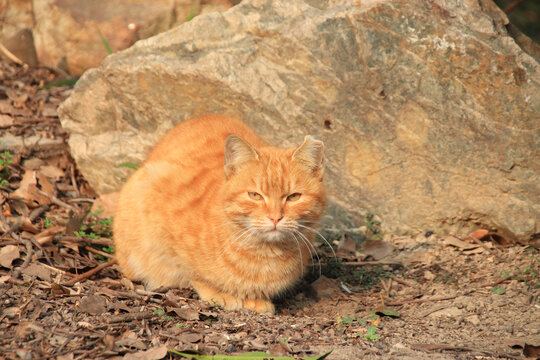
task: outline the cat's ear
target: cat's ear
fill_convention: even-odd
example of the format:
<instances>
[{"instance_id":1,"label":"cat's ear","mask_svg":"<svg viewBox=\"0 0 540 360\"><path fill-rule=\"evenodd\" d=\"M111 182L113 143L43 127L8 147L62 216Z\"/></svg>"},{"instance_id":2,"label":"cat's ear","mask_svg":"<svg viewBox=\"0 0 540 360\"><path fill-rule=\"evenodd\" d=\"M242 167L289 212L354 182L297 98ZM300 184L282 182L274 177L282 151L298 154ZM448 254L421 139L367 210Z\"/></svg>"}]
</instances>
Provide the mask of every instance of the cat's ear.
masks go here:
<instances>
[{"instance_id":1,"label":"cat's ear","mask_svg":"<svg viewBox=\"0 0 540 360\"><path fill-rule=\"evenodd\" d=\"M227 177L231 176L243 163L259 159L259 155L255 149L251 145L241 138L234 134L230 134L226 139L224 151L225 157L225 162L224 167L225 173Z\"/></svg>"},{"instance_id":2,"label":"cat's ear","mask_svg":"<svg viewBox=\"0 0 540 360\"><path fill-rule=\"evenodd\" d=\"M295 150L292 156L292 159L300 162L305 165L314 173L318 173L318 175L322 175L324 167L324 145L322 141L315 139L312 135L307 135L304 139L303 143Z\"/></svg>"}]
</instances>

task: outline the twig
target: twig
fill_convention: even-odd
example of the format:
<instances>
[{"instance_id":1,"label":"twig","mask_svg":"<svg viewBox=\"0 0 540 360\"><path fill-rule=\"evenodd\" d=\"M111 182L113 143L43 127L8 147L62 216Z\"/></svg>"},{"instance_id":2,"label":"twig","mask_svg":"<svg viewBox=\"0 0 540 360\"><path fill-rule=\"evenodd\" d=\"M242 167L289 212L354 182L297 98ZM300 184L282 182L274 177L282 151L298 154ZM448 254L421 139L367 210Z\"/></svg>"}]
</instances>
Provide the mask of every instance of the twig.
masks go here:
<instances>
[{"instance_id":1,"label":"twig","mask_svg":"<svg viewBox=\"0 0 540 360\"><path fill-rule=\"evenodd\" d=\"M526 0L516 0L506 6L503 10L506 14L510 13L512 11L523 2Z\"/></svg>"},{"instance_id":2,"label":"twig","mask_svg":"<svg viewBox=\"0 0 540 360\"><path fill-rule=\"evenodd\" d=\"M77 195L80 195L80 191L78 185L76 181L75 174L75 170L74 166L71 166L70 173L71 181Z\"/></svg>"},{"instance_id":3,"label":"twig","mask_svg":"<svg viewBox=\"0 0 540 360\"><path fill-rule=\"evenodd\" d=\"M506 281L508 281L512 279L508 277L509 278L502 278L497 280L497 281L490 283L487 284L481 287L493 287Z\"/></svg>"},{"instance_id":4,"label":"twig","mask_svg":"<svg viewBox=\"0 0 540 360\"><path fill-rule=\"evenodd\" d=\"M31 211L29 218L30 222L32 222L40 216L45 212L49 210L51 208L47 205L43 205L39 207L38 207Z\"/></svg>"},{"instance_id":5,"label":"twig","mask_svg":"<svg viewBox=\"0 0 540 360\"><path fill-rule=\"evenodd\" d=\"M403 263L395 261L358 261L354 262L344 262L339 265L350 266L373 265L391 265L404 266Z\"/></svg>"},{"instance_id":6,"label":"twig","mask_svg":"<svg viewBox=\"0 0 540 360\"><path fill-rule=\"evenodd\" d=\"M98 250L89 246L85 246L85 249L90 252L100 255L107 258L114 258L113 254L107 253L103 251Z\"/></svg>"},{"instance_id":7,"label":"twig","mask_svg":"<svg viewBox=\"0 0 540 360\"><path fill-rule=\"evenodd\" d=\"M411 282L404 280L406 279L401 279L397 277L394 277L393 280L403 285L415 288L419 287L419 285L418 284L413 282L412 284Z\"/></svg>"},{"instance_id":8,"label":"twig","mask_svg":"<svg viewBox=\"0 0 540 360\"><path fill-rule=\"evenodd\" d=\"M72 198L74 199L69 199L68 202L83 202L94 203L95 201L95 199L87 198Z\"/></svg>"},{"instance_id":9,"label":"twig","mask_svg":"<svg viewBox=\"0 0 540 360\"><path fill-rule=\"evenodd\" d=\"M109 323L130 322L129 321L146 319L151 318L155 315L154 314L153 311L146 311L142 312L137 312L118 315L114 315L106 318L106 321Z\"/></svg>"},{"instance_id":10,"label":"twig","mask_svg":"<svg viewBox=\"0 0 540 360\"><path fill-rule=\"evenodd\" d=\"M453 299L459 296L460 295L454 295L452 296L439 297L435 297L424 299L413 299L395 302L389 302L385 304L388 306L399 306L407 304L420 303L431 302L449 300Z\"/></svg>"},{"instance_id":11,"label":"twig","mask_svg":"<svg viewBox=\"0 0 540 360\"><path fill-rule=\"evenodd\" d=\"M86 279L97 273L103 269L117 263L117 259L111 259L110 261L103 263L96 267L78 276L76 276L72 279L62 285L70 286L74 285L76 283Z\"/></svg>"},{"instance_id":12,"label":"twig","mask_svg":"<svg viewBox=\"0 0 540 360\"><path fill-rule=\"evenodd\" d=\"M487 251L492 255L496 255L492 250L487 247L484 243L477 238L471 234L467 236L469 237L477 244Z\"/></svg>"},{"instance_id":13,"label":"twig","mask_svg":"<svg viewBox=\"0 0 540 360\"><path fill-rule=\"evenodd\" d=\"M29 265L33 254L33 250L32 243L28 240L22 238L16 234L12 232L12 236L17 239L26 246L27 254L25 259L23 263L18 269L14 271L12 277L16 279L20 277L21 272Z\"/></svg>"},{"instance_id":14,"label":"twig","mask_svg":"<svg viewBox=\"0 0 540 360\"><path fill-rule=\"evenodd\" d=\"M74 211L76 211L76 208L62 201L55 196L53 195L51 195L43 191L38 189L38 191L40 194L45 196L48 197L51 201L52 202L57 205L68 209Z\"/></svg>"},{"instance_id":15,"label":"twig","mask_svg":"<svg viewBox=\"0 0 540 360\"><path fill-rule=\"evenodd\" d=\"M16 63L20 65L24 65L24 62L22 61L17 57L2 44L0 42L0 50L7 58Z\"/></svg>"},{"instance_id":16,"label":"twig","mask_svg":"<svg viewBox=\"0 0 540 360\"><path fill-rule=\"evenodd\" d=\"M113 240L106 238L102 238L96 239L84 237L68 236L62 236L54 238L57 241L66 243L67 242L84 243L91 244L108 246L113 244Z\"/></svg>"}]
</instances>

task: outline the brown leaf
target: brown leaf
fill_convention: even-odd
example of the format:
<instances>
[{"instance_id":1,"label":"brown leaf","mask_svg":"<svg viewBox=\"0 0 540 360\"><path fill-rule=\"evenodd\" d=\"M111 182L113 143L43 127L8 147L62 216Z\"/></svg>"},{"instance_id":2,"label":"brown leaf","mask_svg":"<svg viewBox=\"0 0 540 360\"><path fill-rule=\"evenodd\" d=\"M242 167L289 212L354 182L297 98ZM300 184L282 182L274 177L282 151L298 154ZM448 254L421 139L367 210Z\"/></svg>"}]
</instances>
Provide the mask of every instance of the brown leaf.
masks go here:
<instances>
[{"instance_id":1,"label":"brown leaf","mask_svg":"<svg viewBox=\"0 0 540 360\"><path fill-rule=\"evenodd\" d=\"M317 298L329 298L335 295L341 294L341 290L339 286L335 282L335 281L328 278L323 275L310 285L315 290Z\"/></svg>"},{"instance_id":2,"label":"brown leaf","mask_svg":"<svg viewBox=\"0 0 540 360\"><path fill-rule=\"evenodd\" d=\"M65 176L65 173L59 168L55 166L51 165L40 166L39 170L41 174L54 181L58 181L60 178Z\"/></svg>"},{"instance_id":3,"label":"brown leaf","mask_svg":"<svg viewBox=\"0 0 540 360\"><path fill-rule=\"evenodd\" d=\"M0 113L4 114L8 114L13 115L13 107L10 102L11 101L5 100L0 100Z\"/></svg>"},{"instance_id":4,"label":"brown leaf","mask_svg":"<svg viewBox=\"0 0 540 360\"><path fill-rule=\"evenodd\" d=\"M379 240L368 240L361 245L360 252L363 254L373 257L374 260L379 260L389 255L393 252L393 246L389 243L385 241Z\"/></svg>"},{"instance_id":5,"label":"brown leaf","mask_svg":"<svg viewBox=\"0 0 540 360\"><path fill-rule=\"evenodd\" d=\"M188 321L199 320L199 312L193 309L187 308L188 309L175 308L172 308L168 309L168 312L173 312L182 319Z\"/></svg>"},{"instance_id":6,"label":"brown leaf","mask_svg":"<svg viewBox=\"0 0 540 360\"><path fill-rule=\"evenodd\" d=\"M38 185L38 175L36 171L26 171L17 190L12 193L10 197L21 198L27 206L33 208L41 205L50 204L51 200L46 196L41 194ZM54 188L43 175L39 177L39 182L44 192L53 195L54 191Z\"/></svg>"},{"instance_id":7,"label":"brown leaf","mask_svg":"<svg viewBox=\"0 0 540 360\"><path fill-rule=\"evenodd\" d=\"M51 295L57 297L65 295L69 295L70 293L69 289L61 285L54 283L52 284L51 285Z\"/></svg>"},{"instance_id":8,"label":"brown leaf","mask_svg":"<svg viewBox=\"0 0 540 360\"><path fill-rule=\"evenodd\" d=\"M356 242L351 238L347 237L343 237L339 242L338 248L336 254L337 256L342 257L346 257L352 255L354 255L356 250Z\"/></svg>"},{"instance_id":9,"label":"brown leaf","mask_svg":"<svg viewBox=\"0 0 540 360\"><path fill-rule=\"evenodd\" d=\"M485 236L488 234L488 230L483 229L479 229L471 233L465 240L466 241L472 242L475 241L471 238L474 237L479 240L480 240Z\"/></svg>"},{"instance_id":10,"label":"brown leaf","mask_svg":"<svg viewBox=\"0 0 540 360\"><path fill-rule=\"evenodd\" d=\"M35 238L40 245L45 245L43 244L51 243L56 235L60 233L64 230L64 228L60 226L51 226L35 236Z\"/></svg>"},{"instance_id":11,"label":"brown leaf","mask_svg":"<svg viewBox=\"0 0 540 360\"><path fill-rule=\"evenodd\" d=\"M167 354L168 348L165 344L157 347L152 348L146 351L140 351L136 353L128 353L122 358L125 360L156 360L164 358Z\"/></svg>"},{"instance_id":12,"label":"brown leaf","mask_svg":"<svg viewBox=\"0 0 540 360\"><path fill-rule=\"evenodd\" d=\"M488 232L488 230L482 229L472 232L465 240L465 241L474 242L474 241L473 237L481 241L491 241L492 243L496 243L502 245L507 245L512 243L502 236L496 233L492 232Z\"/></svg>"},{"instance_id":13,"label":"brown leaf","mask_svg":"<svg viewBox=\"0 0 540 360\"><path fill-rule=\"evenodd\" d=\"M79 306L79 311L87 313L91 315L100 315L106 311L106 300L104 297L97 295L91 295L85 296L81 299Z\"/></svg>"},{"instance_id":14,"label":"brown leaf","mask_svg":"<svg viewBox=\"0 0 540 360\"><path fill-rule=\"evenodd\" d=\"M28 98L28 94L24 92L15 90L16 89L7 89L6 92L6 94L9 98L11 100L14 102L21 103L25 103Z\"/></svg>"},{"instance_id":15,"label":"brown leaf","mask_svg":"<svg viewBox=\"0 0 540 360\"><path fill-rule=\"evenodd\" d=\"M457 247L457 248L465 250L475 249L479 247L480 246L476 244L472 244L468 242L463 241L451 236L450 236L443 238L443 242L445 245Z\"/></svg>"},{"instance_id":16,"label":"brown leaf","mask_svg":"<svg viewBox=\"0 0 540 360\"><path fill-rule=\"evenodd\" d=\"M22 270L22 273L27 275L34 276L35 276L40 279L46 281L51 282L51 270L48 268L39 264L40 263L34 263Z\"/></svg>"},{"instance_id":17,"label":"brown leaf","mask_svg":"<svg viewBox=\"0 0 540 360\"><path fill-rule=\"evenodd\" d=\"M13 119L10 116L6 115L0 114L0 128L6 128L12 126L14 122L13 123Z\"/></svg>"},{"instance_id":18,"label":"brown leaf","mask_svg":"<svg viewBox=\"0 0 540 360\"><path fill-rule=\"evenodd\" d=\"M3 267L7 268L11 268L11 265L14 260L20 257L20 253L18 247L19 246L11 245L6 245L0 249L0 265Z\"/></svg>"},{"instance_id":19,"label":"brown leaf","mask_svg":"<svg viewBox=\"0 0 540 360\"><path fill-rule=\"evenodd\" d=\"M183 343L195 343L201 340L201 335L196 333L192 333L187 332L179 334L177 338Z\"/></svg>"}]
</instances>

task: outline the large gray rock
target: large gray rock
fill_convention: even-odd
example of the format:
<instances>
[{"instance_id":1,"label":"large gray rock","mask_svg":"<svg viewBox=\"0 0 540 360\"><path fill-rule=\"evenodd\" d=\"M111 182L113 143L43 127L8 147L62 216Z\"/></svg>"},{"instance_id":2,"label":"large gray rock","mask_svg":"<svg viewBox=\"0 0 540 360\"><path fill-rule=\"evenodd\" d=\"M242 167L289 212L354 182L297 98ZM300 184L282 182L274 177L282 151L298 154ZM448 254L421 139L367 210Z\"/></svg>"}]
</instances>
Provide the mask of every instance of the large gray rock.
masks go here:
<instances>
[{"instance_id":1,"label":"large gray rock","mask_svg":"<svg viewBox=\"0 0 540 360\"><path fill-rule=\"evenodd\" d=\"M153 144L171 127L185 119L209 113L225 113L243 119L274 145L291 146L298 143L304 134L313 134L326 143L328 192L332 201L329 212L337 229L361 226L368 210L381 216L384 230L401 234L430 230L463 232L477 226L497 230L511 239L526 241L540 233L540 75L538 62L521 50L505 30L505 15L474 0L364 0L360 1L332 0L279 1L247 0L227 12L204 15L163 34L138 42L128 50L109 56L99 68L87 71L59 112L63 126L69 131L72 153L87 180L99 194L116 191L130 170L117 165L127 162L141 162Z\"/></svg>"}]
</instances>

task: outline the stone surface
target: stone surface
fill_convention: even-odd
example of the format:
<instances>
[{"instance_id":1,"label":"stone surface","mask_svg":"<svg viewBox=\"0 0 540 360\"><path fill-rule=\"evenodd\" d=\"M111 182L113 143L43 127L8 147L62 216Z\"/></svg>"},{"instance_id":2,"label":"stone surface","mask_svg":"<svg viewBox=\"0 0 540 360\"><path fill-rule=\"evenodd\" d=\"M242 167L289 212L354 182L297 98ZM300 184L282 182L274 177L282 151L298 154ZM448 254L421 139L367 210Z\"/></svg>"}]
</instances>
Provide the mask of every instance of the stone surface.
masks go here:
<instances>
[{"instance_id":1,"label":"stone surface","mask_svg":"<svg viewBox=\"0 0 540 360\"><path fill-rule=\"evenodd\" d=\"M14 46L5 46L10 50L26 56L36 52L40 62L46 65L60 69L75 75L79 75L89 68L98 66L108 54L107 50L100 36L100 32L114 51L122 50L132 45L135 41L152 36L176 26L199 14L215 11L225 11L233 5L227 0L156 0L152 1L140 0L41 0L37 1L27 0L11 0L4 3L0 2L0 17L6 21L0 31L0 41L10 41ZM33 43L27 46L22 42L14 43L13 38L25 28L32 29L35 40L35 51ZM32 66L36 64L20 59Z\"/></svg>"},{"instance_id":2,"label":"stone surface","mask_svg":"<svg viewBox=\"0 0 540 360\"><path fill-rule=\"evenodd\" d=\"M381 216L383 231L401 234L419 233L428 230L463 233L477 227L498 231L511 240L527 241L540 233L540 76L538 63L518 46L503 26L507 20L504 14L482 5L487 2L442 0L285 1L246 0L225 13L206 14L165 33L140 42L126 50L108 57L99 68L87 71L59 112L63 126L71 133L70 144L73 155L86 178L99 194L115 192L132 170L118 165L126 162L139 163L164 132L185 119L209 113L224 113L242 118L273 145L293 146L307 133L325 141L327 162L326 178L330 204L324 226L331 230L359 228L369 211Z\"/></svg>"}]
</instances>

